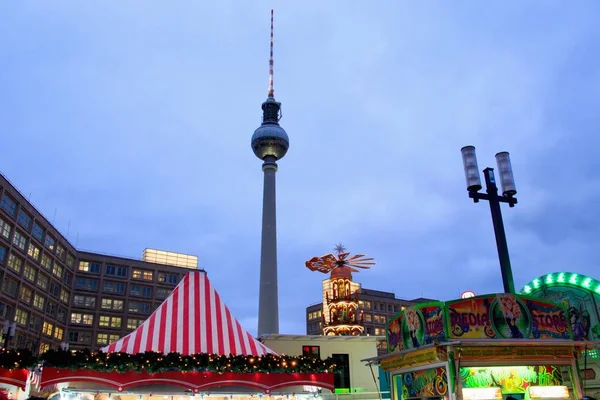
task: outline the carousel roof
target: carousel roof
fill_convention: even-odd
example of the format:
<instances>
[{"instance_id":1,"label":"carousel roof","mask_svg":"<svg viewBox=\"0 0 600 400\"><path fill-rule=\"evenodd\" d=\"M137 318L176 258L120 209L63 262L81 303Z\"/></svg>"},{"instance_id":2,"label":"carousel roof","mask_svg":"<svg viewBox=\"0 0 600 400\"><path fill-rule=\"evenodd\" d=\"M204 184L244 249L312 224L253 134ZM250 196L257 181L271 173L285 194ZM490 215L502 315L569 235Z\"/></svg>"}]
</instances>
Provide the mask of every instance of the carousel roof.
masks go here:
<instances>
[{"instance_id":1,"label":"carousel roof","mask_svg":"<svg viewBox=\"0 0 600 400\"><path fill-rule=\"evenodd\" d=\"M101 349L105 352L124 352L132 354L148 351L167 353L176 352L185 355L204 353L227 355L262 355L274 352L261 343L245 330L223 302L204 272L198 270L187 274L169 296L154 312L150 317L131 333Z\"/></svg>"}]
</instances>

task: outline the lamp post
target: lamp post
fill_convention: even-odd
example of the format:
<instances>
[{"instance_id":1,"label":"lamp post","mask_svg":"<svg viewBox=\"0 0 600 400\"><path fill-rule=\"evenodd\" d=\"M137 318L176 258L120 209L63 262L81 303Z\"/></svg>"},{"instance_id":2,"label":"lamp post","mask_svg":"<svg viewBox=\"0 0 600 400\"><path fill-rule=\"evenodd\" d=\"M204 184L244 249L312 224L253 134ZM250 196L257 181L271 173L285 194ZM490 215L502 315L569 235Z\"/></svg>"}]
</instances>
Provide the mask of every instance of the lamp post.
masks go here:
<instances>
[{"instance_id":1,"label":"lamp post","mask_svg":"<svg viewBox=\"0 0 600 400\"><path fill-rule=\"evenodd\" d=\"M509 154L508 152L501 152L496 154L496 158L502 191L502 195L499 195L493 168L485 168L483 171L485 179L486 189L486 193L479 192L482 188L477 161L475 150L475 146L466 146L461 149L469 197L476 203L480 200L485 200L489 201L499 259L504 289L505 293L515 293L513 278L503 221L501 212L500 203L508 203L509 207L513 207L517 204L516 193L516 189Z\"/></svg>"},{"instance_id":2,"label":"lamp post","mask_svg":"<svg viewBox=\"0 0 600 400\"><path fill-rule=\"evenodd\" d=\"M10 338L11 340L14 335L16 330L16 322L12 322L12 324L8 319L4 321L4 323L2 333L4 342L3 347L8 350L8 345Z\"/></svg>"}]
</instances>

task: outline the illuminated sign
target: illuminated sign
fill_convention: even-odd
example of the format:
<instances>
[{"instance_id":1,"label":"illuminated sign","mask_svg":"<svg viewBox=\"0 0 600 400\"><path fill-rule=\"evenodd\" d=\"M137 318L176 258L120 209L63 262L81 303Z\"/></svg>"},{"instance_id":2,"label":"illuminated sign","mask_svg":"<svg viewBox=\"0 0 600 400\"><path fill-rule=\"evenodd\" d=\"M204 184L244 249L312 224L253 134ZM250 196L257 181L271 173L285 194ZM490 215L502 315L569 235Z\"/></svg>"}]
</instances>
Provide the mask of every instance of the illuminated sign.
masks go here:
<instances>
[{"instance_id":1,"label":"illuminated sign","mask_svg":"<svg viewBox=\"0 0 600 400\"><path fill-rule=\"evenodd\" d=\"M483 400L502 399L502 393L500 388L463 388L462 391L463 396L463 400Z\"/></svg>"},{"instance_id":2,"label":"illuminated sign","mask_svg":"<svg viewBox=\"0 0 600 400\"><path fill-rule=\"evenodd\" d=\"M540 386L549 387L563 384L563 379L560 369L554 366L548 365L546 366L518 366L496 367L466 367L460 368L460 377L464 388L495 388L499 387L505 394L525 393L527 389L536 386Z\"/></svg>"},{"instance_id":3,"label":"illuminated sign","mask_svg":"<svg viewBox=\"0 0 600 400\"><path fill-rule=\"evenodd\" d=\"M463 292L460 297L463 299L475 297L475 293L472 291L468 290Z\"/></svg>"},{"instance_id":4,"label":"illuminated sign","mask_svg":"<svg viewBox=\"0 0 600 400\"><path fill-rule=\"evenodd\" d=\"M388 323L387 329L388 341L388 352L405 350L419 347L431 343L444 341L446 338L444 326L444 320L443 303L439 302L431 302L407 308Z\"/></svg>"},{"instance_id":5,"label":"illuminated sign","mask_svg":"<svg viewBox=\"0 0 600 400\"><path fill-rule=\"evenodd\" d=\"M534 399L544 399L549 398L562 399L566 399L570 398L568 388L565 386L532 386L528 388L529 394L529 398Z\"/></svg>"}]
</instances>

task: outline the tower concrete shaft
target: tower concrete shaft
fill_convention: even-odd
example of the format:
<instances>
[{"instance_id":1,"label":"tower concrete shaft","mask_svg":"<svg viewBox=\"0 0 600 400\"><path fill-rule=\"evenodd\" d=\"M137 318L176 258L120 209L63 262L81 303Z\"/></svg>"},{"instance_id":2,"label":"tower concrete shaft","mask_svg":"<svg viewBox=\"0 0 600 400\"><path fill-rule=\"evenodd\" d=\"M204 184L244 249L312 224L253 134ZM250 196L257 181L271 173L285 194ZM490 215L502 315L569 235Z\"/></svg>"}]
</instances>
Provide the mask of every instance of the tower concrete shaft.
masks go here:
<instances>
[{"instance_id":1,"label":"tower concrete shaft","mask_svg":"<svg viewBox=\"0 0 600 400\"><path fill-rule=\"evenodd\" d=\"M262 226L261 249L260 278L259 306L258 319L258 336L266 334L279 334L278 292L277 249L276 210L276 175L277 167L276 158L272 156L266 156L263 161L264 182L263 195Z\"/></svg>"}]
</instances>

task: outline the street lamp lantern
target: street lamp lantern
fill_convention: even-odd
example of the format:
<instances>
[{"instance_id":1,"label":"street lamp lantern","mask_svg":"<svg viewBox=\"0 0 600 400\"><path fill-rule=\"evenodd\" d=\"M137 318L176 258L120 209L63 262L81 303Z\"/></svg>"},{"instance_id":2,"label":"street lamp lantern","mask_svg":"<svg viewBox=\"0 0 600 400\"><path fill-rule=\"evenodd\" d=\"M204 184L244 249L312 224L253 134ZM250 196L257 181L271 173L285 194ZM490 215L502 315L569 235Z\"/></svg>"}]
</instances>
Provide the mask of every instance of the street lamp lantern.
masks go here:
<instances>
[{"instance_id":1,"label":"street lamp lantern","mask_svg":"<svg viewBox=\"0 0 600 400\"><path fill-rule=\"evenodd\" d=\"M510 157L508 152L500 152L495 155L500 177L500 181L503 195L508 196L514 196L517 192L514 180L511 163L510 161Z\"/></svg>"},{"instance_id":2,"label":"street lamp lantern","mask_svg":"<svg viewBox=\"0 0 600 400\"><path fill-rule=\"evenodd\" d=\"M505 232L501 212L500 203L508 203L511 208L518 202L515 196L517 193L508 151L495 154L498 166L501 187L503 194L499 195L493 168L486 168L483 170L486 186L486 193L479 192L482 189L474 146L466 146L461 149L469 196L476 204L480 200L487 200L489 203L495 235L503 283L505 293L515 293L513 278Z\"/></svg>"},{"instance_id":3,"label":"street lamp lantern","mask_svg":"<svg viewBox=\"0 0 600 400\"><path fill-rule=\"evenodd\" d=\"M461 149L466 180L468 190L477 192L482 188L478 165L474 146L466 146Z\"/></svg>"}]
</instances>

